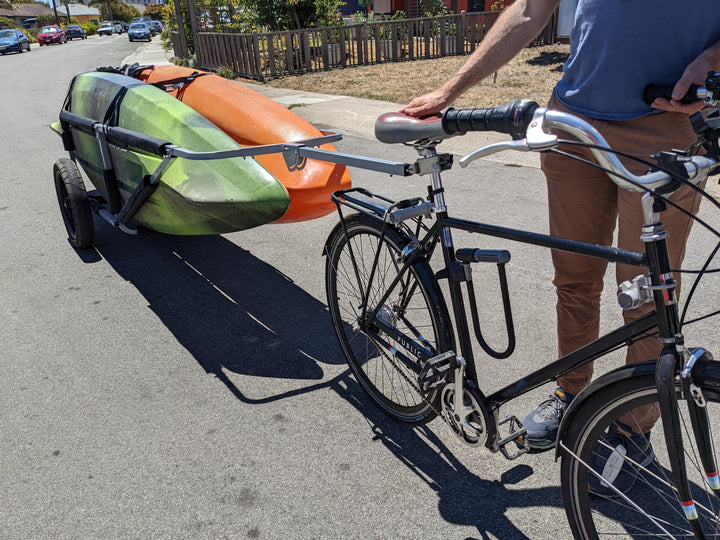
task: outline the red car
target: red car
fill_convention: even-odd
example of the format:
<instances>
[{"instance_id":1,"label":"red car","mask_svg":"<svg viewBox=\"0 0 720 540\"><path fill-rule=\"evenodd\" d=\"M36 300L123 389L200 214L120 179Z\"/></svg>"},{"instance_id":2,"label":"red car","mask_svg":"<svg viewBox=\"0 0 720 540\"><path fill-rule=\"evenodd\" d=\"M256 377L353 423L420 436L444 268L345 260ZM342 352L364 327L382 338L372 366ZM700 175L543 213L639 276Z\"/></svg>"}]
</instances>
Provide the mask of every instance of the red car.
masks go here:
<instances>
[{"instance_id":1,"label":"red car","mask_svg":"<svg viewBox=\"0 0 720 540\"><path fill-rule=\"evenodd\" d=\"M52 25L54 26L45 26L40 29L37 36L38 42L40 46L52 43L66 43L67 39L65 33L60 26Z\"/></svg>"}]
</instances>

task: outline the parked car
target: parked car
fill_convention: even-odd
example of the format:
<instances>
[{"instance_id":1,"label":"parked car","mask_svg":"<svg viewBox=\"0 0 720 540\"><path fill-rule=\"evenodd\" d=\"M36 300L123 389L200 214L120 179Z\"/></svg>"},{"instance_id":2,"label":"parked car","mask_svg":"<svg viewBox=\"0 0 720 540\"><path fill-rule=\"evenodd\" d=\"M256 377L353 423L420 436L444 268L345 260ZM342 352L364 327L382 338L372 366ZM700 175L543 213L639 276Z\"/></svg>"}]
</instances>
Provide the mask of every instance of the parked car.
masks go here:
<instances>
[{"instance_id":1,"label":"parked car","mask_svg":"<svg viewBox=\"0 0 720 540\"><path fill-rule=\"evenodd\" d=\"M139 22L145 23L149 25L152 23L152 19L150 17L144 16L140 16L142 17L137 17L133 18L130 24L131 24Z\"/></svg>"},{"instance_id":2,"label":"parked car","mask_svg":"<svg viewBox=\"0 0 720 540\"><path fill-rule=\"evenodd\" d=\"M151 23L151 30L153 30L156 35L161 33L163 29L163 26L161 22L154 19Z\"/></svg>"},{"instance_id":3,"label":"parked car","mask_svg":"<svg viewBox=\"0 0 720 540\"><path fill-rule=\"evenodd\" d=\"M122 21L113 21L114 26L119 26L120 28L118 33L122 33L127 32L128 28L128 24Z\"/></svg>"},{"instance_id":4,"label":"parked car","mask_svg":"<svg viewBox=\"0 0 720 540\"><path fill-rule=\"evenodd\" d=\"M113 34L114 30L114 26L113 24L108 22L103 22L98 28L97 32L98 36L108 35L108 36Z\"/></svg>"},{"instance_id":5,"label":"parked car","mask_svg":"<svg viewBox=\"0 0 720 540\"><path fill-rule=\"evenodd\" d=\"M62 28L53 24L52 26L43 26L38 33L37 37L39 45L48 45L52 43L57 43L61 44L67 41L66 35Z\"/></svg>"},{"instance_id":6,"label":"parked car","mask_svg":"<svg viewBox=\"0 0 720 540\"><path fill-rule=\"evenodd\" d=\"M67 40L78 39L86 39L87 35L86 31L79 25L68 25L65 30Z\"/></svg>"},{"instance_id":7,"label":"parked car","mask_svg":"<svg viewBox=\"0 0 720 540\"><path fill-rule=\"evenodd\" d=\"M22 24L23 28L28 29L29 29L37 25L37 19L35 18L29 18L24 20L21 24Z\"/></svg>"},{"instance_id":8,"label":"parked car","mask_svg":"<svg viewBox=\"0 0 720 540\"><path fill-rule=\"evenodd\" d=\"M21 53L25 50L30 51L30 43L28 38L22 31L15 29L6 29L4 30L0 30L0 55L13 51Z\"/></svg>"},{"instance_id":9,"label":"parked car","mask_svg":"<svg viewBox=\"0 0 720 540\"><path fill-rule=\"evenodd\" d=\"M151 31L149 27L146 23L139 22L137 23L132 23L129 27L128 34L128 38L130 42L138 40L143 40L152 41L152 35Z\"/></svg>"}]
</instances>

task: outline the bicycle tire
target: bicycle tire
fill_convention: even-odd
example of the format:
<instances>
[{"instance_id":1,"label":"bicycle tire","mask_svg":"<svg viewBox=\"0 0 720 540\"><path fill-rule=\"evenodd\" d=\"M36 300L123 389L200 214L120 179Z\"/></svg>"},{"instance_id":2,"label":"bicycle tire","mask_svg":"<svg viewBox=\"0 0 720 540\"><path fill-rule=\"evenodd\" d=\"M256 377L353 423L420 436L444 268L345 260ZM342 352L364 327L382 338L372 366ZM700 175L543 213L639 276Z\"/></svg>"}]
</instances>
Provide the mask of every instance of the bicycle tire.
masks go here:
<instances>
[{"instance_id":1,"label":"bicycle tire","mask_svg":"<svg viewBox=\"0 0 720 540\"><path fill-rule=\"evenodd\" d=\"M620 417L642 405L658 407L654 368L655 362L647 362L644 369L631 372L629 377L615 377L614 384L609 384L589 397L572 417L566 433L560 437L559 451L562 455L561 480L565 509L574 538L629 537L695 538L677 497L660 418L652 429L650 441L655 453L655 460L644 467L635 467L635 481L625 494L626 499L618 496L606 497L590 494L588 487L589 477L588 466L598 446L598 441L606 432L608 427ZM687 410L686 398L677 386L677 393L686 464L697 511L708 538L720 538L720 502L710 487L700 464ZM720 429L720 362L708 361L702 368L702 381L699 385L707 402L711 433ZM717 464L717 453L713 450Z\"/></svg>"},{"instance_id":2,"label":"bicycle tire","mask_svg":"<svg viewBox=\"0 0 720 540\"><path fill-rule=\"evenodd\" d=\"M428 422L435 417L440 397L437 388L424 397L418 391L418 375L424 362L407 349L415 343L436 354L451 348L450 325L446 305L426 261L414 263L406 272L403 279L404 287L397 287L381 309L382 317L408 338L405 346L388 334L373 328L363 330L360 322L362 297L360 286L367 288L376 251L380 246L380 254L369 297L371 307L373 300L379 300L398 273L399 264L397 260L410 239L395 228L389 228L381 241L383 223L361 213L349 217L332 232L326 245L326 294L333 327L351 371L368 395L390 416L403 422L417 424ZM388 343L399 353L413 359L414 365L407 365L388 352ZM356 266L351 256L351 250L355 257Z\"/></svg>"}]
</instances>

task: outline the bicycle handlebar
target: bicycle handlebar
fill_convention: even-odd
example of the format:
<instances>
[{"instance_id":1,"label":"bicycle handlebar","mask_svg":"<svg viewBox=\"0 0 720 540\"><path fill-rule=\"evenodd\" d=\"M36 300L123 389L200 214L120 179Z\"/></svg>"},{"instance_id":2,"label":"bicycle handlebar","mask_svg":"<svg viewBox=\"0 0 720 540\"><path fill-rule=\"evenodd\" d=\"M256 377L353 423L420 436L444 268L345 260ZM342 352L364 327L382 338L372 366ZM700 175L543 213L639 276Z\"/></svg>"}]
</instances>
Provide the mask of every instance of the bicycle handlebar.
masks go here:
<instances>
[{"instance_id":1,"label":"bicycle handlebar","mask_svg":"<svg viewBox=\"0 0 720 540\"><path fill-rule=\"evenodd\" d=\"M669 101L672 99L672 92L674 88L674 85L657 85L651 84L646 86L643 93L643 101L647 104L653 103L656 98L663 98ZM705 88L697 84L693 84L685 95L680 99L680 103L687 104L699 101L704 100L708 93Z\"/></svg>"},{"instance_id":2,"label":"bicycle handlebar","mask_svg":"<svg viewBox=\"0 0 720 540\"><path fill-rule=\"evenodd\" d=\"M609 177L619 186L630 191L641 192L651 189L661 189L676 181L674 177L662 171L655 171L639 176L628 171L614 153L602 135L586 121L572 114L537 107L531 119L522 119L525 126L525 139L492 144L479 149L458 160L461 166L465 167L474 160L505 150L534 151L548 150L558 145L558 137L553 132L561 131L570 134L580 141L592 145L590 149L599 165L609 171ZM716 159L703 156L694 156L682 162L685 169L688 180L698 185L719 165Z\"/></svg>"},{"instance_id":3,"label":"bicycle handlebar","mask_svg":"<svg viewBox=\"0 0 720 540\"><path fill-rule=\"evenodd\" d=\"M523 138L534 113L538 108L538 104L528 100L518 100L518 101L497 107L485 109L447 109L442 116L442 126L445 132L449 134L462 133L472 131L492 131L510 134L514 140Z\"/></svg>"},{"instance_id":4,"label":"bicycle handlebar","mask_svg":"<svg viewBox=\"0 0 720 540\"><path fill-rule=\"evenodd\" d=\"M709 174L720 166L720 148L717 143L720 133L720 115L717 111L701 121L695 116L691 118L696 132L702 136L696 141L708 150L709 156L676 156L672 164L675 169L675 175L657 170L638 176L628 171L599 132L588 122L572 114L541 108L534 101L520 100L499 107L483 109L446 109L442 115L419 119L399 113L383 114L376 122L375 134L380 141L390 143L409 143L415 141L418 148L433 146L445 138L471 131L492 131L509 134L514 141L492 144L479 149L460 159L460 165L464 167L476 159L506 150L527 151L549 151L559 144L557 132L564 132L587 144L599 166L608 171L608 176L618 185L626 190L640 192L665 188L676 182L679 175L697 185L701 184ZM720 72L709 72L704 87L693 85L681 102L686 103L703 99L708 104L717 105L720 101ZM650 103L658 97L671 98L672 87L668 85L647 85L644 94L645 101Z\"/></svg>"}]
</instances>

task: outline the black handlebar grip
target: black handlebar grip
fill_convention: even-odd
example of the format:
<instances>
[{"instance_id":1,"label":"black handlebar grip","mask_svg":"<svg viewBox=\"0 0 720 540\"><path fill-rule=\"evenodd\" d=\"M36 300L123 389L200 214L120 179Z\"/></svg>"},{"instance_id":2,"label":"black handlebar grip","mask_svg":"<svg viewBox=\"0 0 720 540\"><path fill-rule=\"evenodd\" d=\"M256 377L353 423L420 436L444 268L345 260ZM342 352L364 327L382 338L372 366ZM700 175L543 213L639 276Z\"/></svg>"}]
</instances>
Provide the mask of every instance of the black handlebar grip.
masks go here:
<instances>
[{"instance_id":1,"label":"black handlebar grip","mask_svg":"<svg viewBox=\"0 0 720 540\"><path fill-rule=\"evenodd\" d=\"M165 156L165 150L167 145L172 144L167 141L135 132L119 127L109 127L107 130L108 141L117 144L124 144L160 156Z\"/></svg>"},{"instance_id":2,"label":"black handlebar grip","mask_svg":"<svg viewBox=\"0 0 720 540\"><path fill-rule=\"evenodd\" d=\"M646 104L650 104L657 98L666 98L669 102L672 98L672 91L675 85L657 85L651 84L646 86L643 93L643 99ZM699 101L697 94L697 92L700 87L699 85L693 84L685 95L680 99L680 103L687 104Z\"/></svg>"},{"instance_id":3,"label":"black handlebar grip","mask_svg":"<svg viewBox=\"0 0 720 540\"><path fill-rule=\"evenodd\" d=\"M519 100L512 103L488 109L448 109L443 114L442 121L443 129L450 134L459 132L478 131L492 131L510 134L515 140L524 138L528 126L538 105L534 102L526 100Z\"/></svg>"}]
</instances>

